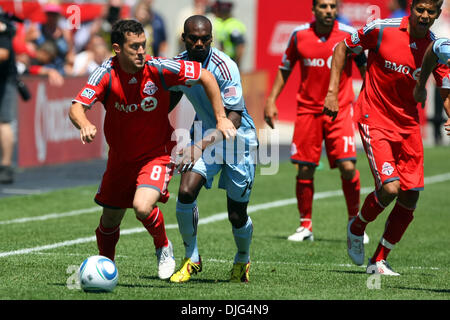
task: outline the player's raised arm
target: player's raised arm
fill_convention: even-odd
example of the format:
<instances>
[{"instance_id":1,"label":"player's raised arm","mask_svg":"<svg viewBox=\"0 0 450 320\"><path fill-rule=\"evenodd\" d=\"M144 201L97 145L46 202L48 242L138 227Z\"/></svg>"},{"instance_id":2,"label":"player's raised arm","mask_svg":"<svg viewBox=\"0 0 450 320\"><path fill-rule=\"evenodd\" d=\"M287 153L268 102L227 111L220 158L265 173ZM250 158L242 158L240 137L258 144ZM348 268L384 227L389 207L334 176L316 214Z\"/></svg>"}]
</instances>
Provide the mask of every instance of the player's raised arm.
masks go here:
<instances>
[{"instance_id":1,"label":"player's raised arm","mask_svg":"<svg viewBox=\"0 0 450 320\"><path fill-rule=\"evenodd\" d=\"M217 129L222 132L222 133L226 139L236 136L236 129L232 122L227 118L222 100L220 91L216 80L214 76L206 69L202 69L201 75L199 81L203 86L208 97L211 102L217 122Z\"/></svg>"},{"instance_id":2,"label":"player's raised arm","mask_svg":"<svg viewBox=\"0 0 450 320\"><path fill-rule=\"evenodd\" d=\"M338 96L339 90L339 86L341 74L344 68L348 49L344 41L341 41L336 47L333 53L330 75L330 80L327 94L324 103L323 113L335 119L338 113L339 109Z\"/></svg>"},{"instance_id":3,"label":"player's raised arm","mask_svg":"<svg viewBox=\"0 0 450 320\"><path fill-rule=\"evenodd\" d=\"M413 92L414 98L417 102L422 103L422 107L424 106L427 96L427 92L425 87L428 79L433 69L436 67L438 58L433 51L433 41L427 48L423 58L419 79L417 82Z\"/></svg>"},{"instance_id":4,"label":"player's raised arm","mask_svg":"<svg viewBox=\"0 0 450 320\"><path fill-rule=\"evenodd\" d=\"M85 108L82 104L78 102L74 102L71 107L69 111L69 117L72 122L76 128L80 130L80 138L83 144L92 142L96 135L97 131L96 126L91 123L86 116L86 112L87 108Z\"/></svg>"}]
</instances>

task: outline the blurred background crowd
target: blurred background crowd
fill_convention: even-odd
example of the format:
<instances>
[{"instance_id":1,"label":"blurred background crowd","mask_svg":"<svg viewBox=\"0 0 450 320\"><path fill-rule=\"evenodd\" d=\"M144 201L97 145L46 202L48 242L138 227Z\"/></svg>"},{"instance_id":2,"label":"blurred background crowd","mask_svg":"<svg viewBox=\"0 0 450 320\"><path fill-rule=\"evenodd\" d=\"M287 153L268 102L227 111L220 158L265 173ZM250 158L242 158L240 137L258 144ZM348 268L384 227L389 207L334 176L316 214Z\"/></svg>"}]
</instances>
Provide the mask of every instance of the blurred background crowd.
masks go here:
<instances>
[{"instance_id":1,"label":"blurred background crowd","mask_svg":"<svg viewBox=\"0 0 450 320\"><path fill-rule=\"evenodd\" d=\"M89 11L89 7L84 8L83 12L70 9L67 4L85 4L89 2L77 1L36 1L39 5L36 9L42 11L40 16L36 11L32 17L24 17L15 3L15 13L3 8L4 14L13 14L18 18L14 24L16 29L13 41L13 46L17 66L18 74L47 75L51 84L61 86L64 82L64 76L74 76L87 75L112 54L109 36L112 24L117 20L123 18L133 18L141 22L144 26L147 38L147 53L153 56L172 56L184 50L180 39L184 20L189 16L195 14L207 15L214 22L215 38L215 44L228 54L240 64L244 52L245 34L246 29L244 24L232 16L231 12L233 5L233 1L221 1L193 0L184 7L179 7L179 11L169 17L155 9L155 3L163 4L163 0L124 0L90 1L89 3L98 5ZM176 34L169 34L167 26L168 22L175 29ZM171 43L172 48L169 52L169 37L173 37L177 40ZM81 17L74 17L79 13Z\"/></svg>"}]
</instances>

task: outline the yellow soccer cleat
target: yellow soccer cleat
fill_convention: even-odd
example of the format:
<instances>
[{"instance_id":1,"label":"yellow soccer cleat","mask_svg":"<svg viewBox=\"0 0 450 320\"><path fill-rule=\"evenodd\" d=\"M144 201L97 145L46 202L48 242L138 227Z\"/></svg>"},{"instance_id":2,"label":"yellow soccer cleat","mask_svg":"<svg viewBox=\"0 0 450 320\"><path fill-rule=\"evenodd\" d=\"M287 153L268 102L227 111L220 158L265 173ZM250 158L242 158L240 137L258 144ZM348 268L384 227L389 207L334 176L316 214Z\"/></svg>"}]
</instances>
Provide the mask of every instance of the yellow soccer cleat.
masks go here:
<instances>
[{"instance_id":1,"label":"yellow soccer cleat","mask_svg":"<svg viewBox=\"0 0 450 320\"><path fill-rule=\"evenodd\" d=\"M202 266L201 257L199 257L199 262L197 263L192 262L190 258L184 258L183 262L182 263L182 267L175 273L170 277L170 282L179 283L183 283L189 281L192 274L197 274L197 273L202 271Z\"/></svg>"},{"instance_id":2,"label":"yellow soccer cleat","mask_svg":"<svg viewBox=\"0 0 450 320\"><path fill-rule=\"evenodd\" d=\"M239 262L234 264L232 269L231 271L231 275L230 282L236 283L245 282L249 282L249 274L250 262L246 263L239 263Z\"/></svg>"}]
</instances>

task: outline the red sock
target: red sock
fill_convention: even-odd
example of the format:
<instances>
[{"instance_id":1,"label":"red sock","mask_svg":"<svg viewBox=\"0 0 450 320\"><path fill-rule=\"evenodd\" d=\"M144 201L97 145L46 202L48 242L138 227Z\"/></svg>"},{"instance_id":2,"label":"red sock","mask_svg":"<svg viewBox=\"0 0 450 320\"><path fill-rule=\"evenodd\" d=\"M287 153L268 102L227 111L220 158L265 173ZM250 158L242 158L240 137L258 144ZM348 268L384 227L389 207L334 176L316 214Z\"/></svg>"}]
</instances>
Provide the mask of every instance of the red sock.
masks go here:
<instances>
[{"instance_id":1,"label":"red sock","mask_svg":"<svg viewBox=\"0 0 450 320\"><path fill-rule=\"evenodd\" d=\"M359 210L360 200L360 174L358 170L355 170L355 176L350 180L346 180L341 177L342 183L342 189L345 197L348 213L348 218L350 219L357 215Z\"/></svg>"},{"instance_id":2,"label":"red sock","mask_svg":"<svg viewBox=\"0 0 450 320\"><path fill-rule=\"evenodd\" d=\"M168 239L166 235L164 220L163 215L159 208L155 207L145 220L140 220L149 233L153 237L155 249L157 249L168 245Z\"/></svg>"},{"instance_id":3,"label":"red sock","mask_svg":"<svg viewBox=\"0 0 450 320\"><path fill-rule=\"evenodd\" d=\"M372 262L383 260L386 260L389 253L391 251L395 244L399 242L409 225L413 219L413 213L415 209L406 208L397 201L388 218L386 222L385 229L383 236L381 240L375 253L372 258Z\"/></svg>"},{"instance_id":4,"label":"red sock","mask_svg":"<svg viewBox=\"0 0 450 320\"><path fill-rule=\"evenodd\" d=\"M99 255L105 256L114 261L115 257L115 248L120 236L120 223L118 226L110 228L105 228L102 224L102 220L100 217L100 222L95 232L96 234L97 244L99 251Z\"/></svg>"},{"instance_id":5,"label":"red sock","mask_svg":"<svg viewBox=\"0 0 450 320\"><path fill-rule=\"evenodd\" d=\"M297 202L298 208L300 215L300 221L301 221L300 225L312 231L312 205L314 193L314 187L313 180L305 180L297 179L296 190Z\"/></svg>"},{"instance_id":6,"label":"red sock","mask_svg":"<svg viewBox=\"0 0 450 320\"><path fill-rule=\"evenodd\" d=\"M374 191L367 196L361 209L361 212L357 216L350 228L350 231L355 235L359 235L359 236L363 235L366 227L369 222L374 221L379 214L383 211L385 207L381 205L377 199L376 195Z\"/></svg>"}]
</instances>

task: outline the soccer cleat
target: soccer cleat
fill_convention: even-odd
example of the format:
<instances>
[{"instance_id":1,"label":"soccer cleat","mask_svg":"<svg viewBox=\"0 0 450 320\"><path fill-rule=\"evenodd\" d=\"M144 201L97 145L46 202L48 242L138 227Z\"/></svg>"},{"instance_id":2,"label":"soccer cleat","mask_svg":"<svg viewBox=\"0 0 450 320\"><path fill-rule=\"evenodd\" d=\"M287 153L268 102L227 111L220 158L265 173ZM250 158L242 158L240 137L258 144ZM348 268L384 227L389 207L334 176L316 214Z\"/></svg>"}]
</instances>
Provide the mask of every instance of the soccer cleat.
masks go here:
<instances>
[{"instance_id":1,"label":"soccer cleat","mask_svg":"<svg viewBox=\"0 0 450 320\"><path fill-rule=\"evenodd\" d=\"M199 262L197 263L192 262L190 258L184 258L183 263L182 261L182 266L179 271L178 271L170 277L170 282L181 283L183 283L189 281L192 274L197 274L197 273L202 271L202 265L201 258L199 255Z\"/></svg>"},{"instance_id":2,"label":"soccer cleat","mask_svg":"<svg viewBox=\"0 0 450 320\"><path fill-rule=\"evenodd\" d=\"M169 239L168 244L168 246L157 249L156 252L158 267L158 277L161 279L167 279L174 273L176 264L173 253L173 248L172 244Z\"/></svg>"},{"instance_id":3,"label":"soccer cleat","mask_svg":"<svg viewBox=\"0 0 450 320\"><path fill-rule=\"evenodd\" d=\"M356 218L352 218L348 224L347 231L347 252L349 256L354 263L359 266L363 264L364 262L364 235L358 236L351 233L350 228L351 225L355 219Z\"/></svg>"},{"instance_id":4,"label":"soccer cleat","mask_svg":"<svg viewBox=\"0 0 450 320\"><path fill-rule=\"evenodd\" d=\"M369 259L366 271L367 274L376 274L394 276L400 276L400 274L392 270L392 269L386 260L381 260L374 263L371 262L371 259Z\"/></svg>"},{"instance_id":5,"label":"soccer cleat","mask_svg":"<svg viewBox=\"0 0 450 320\"><path fill-rule=\"evenodd\" d=\"M297 228L295 233L288 237L288 240L293 241L300 242L305 240L314 241L313 232L308 229L301 226L298 228Z\"/></svg>"},{"instance_id":6,"label":"soccer cleat","mask_svg":"<svg viewBox=\"0 0 450 320\"><path fill-rule=\"evenodd\" d=\"M235 262L231 271L231 275L230 282L236 283L245 282L245 283L249 282L249 274L250 262L246 263L242 263L238 262L236 264Z\"/></svg>"},{"instance_id":7,"label":"soccer cleat","mask_svg":"<svg viewBox=\"0 0 450 320\"><path fill-rule=\"evenodd\" d=\"M363 240L363 244L368 244L370 240L368 235L366 233L365 231L363 237L364 237Z\"/></svg>"},{"instance_id":8,"label":"soccer cleat","mask_svg":"<svg viewBox=\"0 0 450 320\"><path fill-rule=\"evenodd\" d=\"M10 166L6 166L0 165L0 183L5 184L10 184L14 182L14 171L12 167Z\"/></svg>"}]
</instances>

